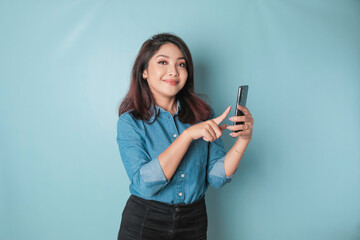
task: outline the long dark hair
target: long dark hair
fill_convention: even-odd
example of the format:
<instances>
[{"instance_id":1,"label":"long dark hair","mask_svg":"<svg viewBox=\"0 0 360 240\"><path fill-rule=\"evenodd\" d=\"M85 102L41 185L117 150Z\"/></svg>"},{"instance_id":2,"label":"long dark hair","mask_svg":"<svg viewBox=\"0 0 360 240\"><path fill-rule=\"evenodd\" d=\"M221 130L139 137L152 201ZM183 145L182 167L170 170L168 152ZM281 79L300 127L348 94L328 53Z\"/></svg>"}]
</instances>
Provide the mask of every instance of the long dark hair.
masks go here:
<instances>
[{"instance_id":1,"label":"long dark hair","mask_svg":"<svg viewBox=\"0 0 360 240\"><path fill-rule=\"evenodd\" d=\"M183 123L194 124L209 119L211 115L211 110L209 105L198 96L206 96L202 94L196 94L194 91L194 76L193 63L190 51L184 41L177 36L169 33L161 33L154 36L144 42L137 56L132 69L131 78L131 82L129 90L127 94L122 101L119 108L119 116L128 110L132 110L130 113L137 119L145 120L148 121L153 113L151 109L155 110L155 101L151 93L148 83L143 79L142 75L144 71L148 66L148 62L163 44L170 43L175 44L182 52L185 58L188 77L184 87L179 91L175 97L175 101L180 100L180 110L178 114L179 120Z\"/></svg>"}]
</instances>

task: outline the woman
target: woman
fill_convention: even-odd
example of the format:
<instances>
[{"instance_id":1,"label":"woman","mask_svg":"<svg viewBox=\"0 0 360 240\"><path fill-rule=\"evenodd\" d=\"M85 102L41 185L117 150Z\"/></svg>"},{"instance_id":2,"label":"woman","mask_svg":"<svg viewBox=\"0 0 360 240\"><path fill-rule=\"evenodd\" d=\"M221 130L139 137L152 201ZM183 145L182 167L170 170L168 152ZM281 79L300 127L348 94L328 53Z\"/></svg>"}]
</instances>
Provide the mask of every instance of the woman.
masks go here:
<instances>
[{"instance_id":1,"label":"woman","mask_svg":"<svg viewBox=\"0 0 360 240\"><path fill-rule=\"evenodd\" d=\"M231 109L230 105L223 114L215 118L213 109L196 95L194 91L193 66L192 58L189 50L185 43L175 35L165 33L156 35L144 42L135 61L132 71L130 90L120 105L119 113L117 141L124 166L131 182L130 187L131 195L124 209L118 239L126 240L131 239L206 239L207 223L207 216L204 196L209 184L218 189L230 181L252 137L253 119L248 109L244 107L236 106L246 115L229 118L234 122L245 122L245 124L232 126L219 125L227 116ZM228 153L225 152L223 143L220 137L225 129L234 131L243 130L229 135L238 138Z\"/></svg>"}]
</instances>

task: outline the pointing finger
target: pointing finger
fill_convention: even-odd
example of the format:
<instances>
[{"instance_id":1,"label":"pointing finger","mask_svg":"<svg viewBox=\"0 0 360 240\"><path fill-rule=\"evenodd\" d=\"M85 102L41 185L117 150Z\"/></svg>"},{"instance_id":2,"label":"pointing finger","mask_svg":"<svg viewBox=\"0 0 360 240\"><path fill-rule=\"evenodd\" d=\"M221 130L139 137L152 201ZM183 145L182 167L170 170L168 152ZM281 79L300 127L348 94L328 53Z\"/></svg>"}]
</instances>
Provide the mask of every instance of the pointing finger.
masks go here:
<instances>
[{"instance_id":1,"label":"pointing finger","mask_svg":"<svg viewBox=\"0 0 360 240\"><path fill-rule=\"evenodd\" d=\"M213 119L214 122L218 125L226 118L229 113L231 109L231 106L229 106L221 115L216 118Z\"/></svg>"}]
</instances>

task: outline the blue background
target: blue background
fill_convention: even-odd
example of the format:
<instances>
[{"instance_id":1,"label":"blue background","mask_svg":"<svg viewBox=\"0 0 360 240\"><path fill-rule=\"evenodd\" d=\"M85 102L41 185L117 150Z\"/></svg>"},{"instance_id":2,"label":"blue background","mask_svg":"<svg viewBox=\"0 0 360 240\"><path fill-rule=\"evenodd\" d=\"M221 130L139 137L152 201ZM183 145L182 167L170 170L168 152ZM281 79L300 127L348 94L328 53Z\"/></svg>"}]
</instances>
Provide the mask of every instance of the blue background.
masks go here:
<instances>
[{"instance_id":1,"label":"blue background","mask_svg":"<svg viewBox=\"0 0 360 240\"><path fill-rule=\"evenodd\" d=\"M208 102L219 115L231 104L233 113L238 85L249 84L248 106L255 120L253 138L231 183L220 190L209 189L207 196L209 223L209 240L247 240L360 239L360 0L314 0L168 1L114 1L8 1L0 0L0 240L38 239L116 239L123 208L129 195L129 182L121 161L116 142L116 130L117 112L120 102L128 90L131 67L141 44L155 33L172 32L183 38L188 45L194 58L196 91L208 95ZM228 151L234 142L226 130L222 138Z\"/></svg>"}]
</instances>

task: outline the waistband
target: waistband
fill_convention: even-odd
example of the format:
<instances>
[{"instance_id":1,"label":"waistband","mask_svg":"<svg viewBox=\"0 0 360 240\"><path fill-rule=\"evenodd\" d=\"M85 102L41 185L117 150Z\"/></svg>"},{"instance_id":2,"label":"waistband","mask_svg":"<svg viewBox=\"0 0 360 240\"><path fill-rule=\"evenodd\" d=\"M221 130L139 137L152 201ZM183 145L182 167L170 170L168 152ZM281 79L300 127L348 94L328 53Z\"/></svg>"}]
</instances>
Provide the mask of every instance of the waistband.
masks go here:
<instances>
[{"instance_id":1,"label":"waistband","mask_svg":"<svg viewBox=\"0 0 360 240\"><path fill-rule=\"evenodd\" d=\"M202 207L205 207L205 201L204 197L192 203L188 204L183 203L175 204L170 204L153 200L147 200L132 194L128 200L132 200L136 202L158 210L170 211L174 211L178 213L181 212L189 212Z\"/></svg>"}]
</instances>

